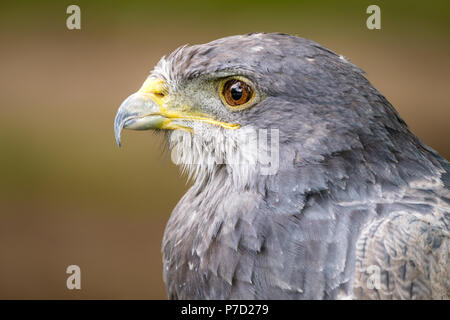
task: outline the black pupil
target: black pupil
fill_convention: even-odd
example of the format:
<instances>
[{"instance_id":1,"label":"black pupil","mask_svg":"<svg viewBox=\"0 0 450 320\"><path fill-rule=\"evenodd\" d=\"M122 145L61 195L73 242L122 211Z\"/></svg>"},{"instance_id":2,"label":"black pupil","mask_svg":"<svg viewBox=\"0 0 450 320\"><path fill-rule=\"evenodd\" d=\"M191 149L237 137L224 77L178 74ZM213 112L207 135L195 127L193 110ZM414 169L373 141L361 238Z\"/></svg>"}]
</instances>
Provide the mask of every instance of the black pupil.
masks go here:
<instances>
[{"instance_id":1,"label":"black pupil","mask_svg":"<svg viewBox=\"0 0 450 320\"><path fill-rule=\"evenodd\" d=\"M243 89L241 83L242 82L237 82L231 86L231 95L232 99L237 101L241 99L243 94Z\"/></svg>"}]
</instances>

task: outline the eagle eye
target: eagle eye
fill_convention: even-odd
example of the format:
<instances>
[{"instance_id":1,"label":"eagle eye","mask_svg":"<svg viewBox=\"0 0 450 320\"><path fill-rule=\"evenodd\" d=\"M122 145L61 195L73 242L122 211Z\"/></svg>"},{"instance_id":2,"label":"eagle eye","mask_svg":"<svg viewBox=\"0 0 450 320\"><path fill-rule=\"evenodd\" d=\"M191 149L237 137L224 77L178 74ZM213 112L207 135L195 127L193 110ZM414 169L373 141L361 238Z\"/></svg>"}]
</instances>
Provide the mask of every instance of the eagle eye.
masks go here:
<instances>
[{"instance_id":1,"label":"eagle eye","mask_svg":"<svg viewBox=\"0 0 450 320\"><path fill-rule=\"evenodd\" d=\"M221 96L226 106L233 110L238 110L243 109L247 107L254 96L254 91L252 87L249 83L244 80L240 78L232 78L224 81L221 87Z\"/></svg>"}]
</instances>

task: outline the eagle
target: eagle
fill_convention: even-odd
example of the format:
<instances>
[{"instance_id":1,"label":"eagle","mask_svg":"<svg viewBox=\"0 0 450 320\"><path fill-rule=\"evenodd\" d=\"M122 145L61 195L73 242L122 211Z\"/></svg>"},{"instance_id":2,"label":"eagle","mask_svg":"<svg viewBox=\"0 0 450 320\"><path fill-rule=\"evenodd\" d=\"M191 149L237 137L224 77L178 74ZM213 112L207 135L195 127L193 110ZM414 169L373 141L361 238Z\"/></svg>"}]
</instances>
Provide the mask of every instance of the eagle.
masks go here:
<instances>
[{"instance_id":1,"label":"eagle","mask_svg":"<svg viewBox=\"0 0 450 320\"><path fill-rule=\"evenodd\" d=\"M450 295L450 163L413 134L387 99L369 83L362 70L340 55L312 41L291 35L278 33L253 33L222 38L205 44L181 47L159 61L140 89L125 100L117 111L114 126L116 140L119 145L122 129L153 130L164 134L173 161L181 166L194 183L174 209L167 224L162 243L163 275L169 299L449 299Z\"/></svg>"}]
</instances>

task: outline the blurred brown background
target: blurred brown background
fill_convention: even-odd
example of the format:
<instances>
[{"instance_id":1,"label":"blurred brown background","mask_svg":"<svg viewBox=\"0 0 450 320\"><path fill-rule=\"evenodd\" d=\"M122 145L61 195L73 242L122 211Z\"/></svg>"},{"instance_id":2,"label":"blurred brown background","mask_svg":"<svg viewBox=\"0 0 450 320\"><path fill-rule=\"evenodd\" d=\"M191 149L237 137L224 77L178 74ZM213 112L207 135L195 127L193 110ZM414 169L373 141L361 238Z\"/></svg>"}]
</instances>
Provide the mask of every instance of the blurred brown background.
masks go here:
<instances>
[{"instance_id":1,"label":"blurred brown background","mask_svg":"<svg viewBox=\"0 0 450 320\"><path fill-rule=\"evenodd\" d=\"M165 299L161 262L160 246L165 224L171 211L188 186L168 157L162 154L160 138L148 132L124 132L124 147L116 148L113 135L113 121L116 110L123 99L138 88L161 56L186 43L204 43L223 36L259 31L293 33L316 41L343 55L366 71L369 79L393 104L415 133L444 156L450 158L450 101L449 97L450 81L449 1L408 1L406 5L384 1L306 1L220 1L169 1L137 1L71 1L43 2L21 1L1 4L0 29L0 298L151 298ZM382 30L372 32L366 28L366 7L377 3L381 8ZM82 273L82 289L70 291L66 288L66 267L72 264L80 265ZM81 30L69 31L66 27L66 7L77 3L81 9Z\"/></svg>"}]
</instances>

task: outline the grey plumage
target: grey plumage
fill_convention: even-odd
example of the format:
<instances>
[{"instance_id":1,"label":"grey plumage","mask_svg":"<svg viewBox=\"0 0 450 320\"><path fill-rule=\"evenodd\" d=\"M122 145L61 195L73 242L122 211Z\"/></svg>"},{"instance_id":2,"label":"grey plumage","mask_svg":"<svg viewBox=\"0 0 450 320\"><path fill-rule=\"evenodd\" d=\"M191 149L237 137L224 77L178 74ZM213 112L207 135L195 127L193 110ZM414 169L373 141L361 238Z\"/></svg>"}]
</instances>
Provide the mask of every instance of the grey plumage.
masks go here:
<instances>
[{"instance_id":1,"label":"grey plumage","mask_svg":"<svg viewBox=\"0 0 450 320\"><path fill-rule=\"evenodd\" d=\"M231 75L244 76L252 80L264 98L251 108L235 112L210 104L199 107L216 119L258 129L279 129L279 167L275 175L263 175L257 170L244 179L237 168L217 162L206 170L200 165L190 167L196 181L175 208L167 225L163 241L164 277L170 299L345 299L349 298L446 299L450 298L450 270L449 263L450 241L450 164L412 134L389 102L365 78L362 71L342 57L311 41L285 34L250 34L220 39L207 44L180 48L160 62L150 76L165 79L174 95L186 92L192 82ZM206 159L212 157L205 145L184 147L185 157L197 152ZM205 126L195 132L214 132L214 136L221 135L227 129ZM167 132L167 139L173 142L175 131ZM212 144L228 143L212 139ZM192 133L183 133L185 141ZM202 97L203 91L195 93Z\"/></svg>"}]
</instances>

